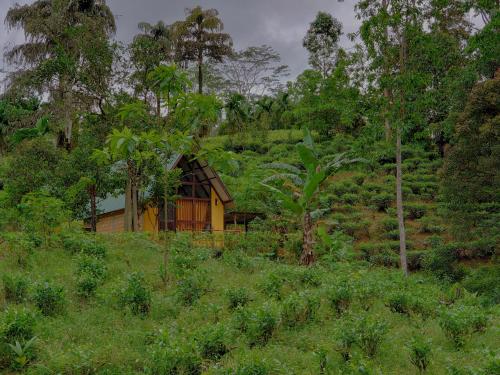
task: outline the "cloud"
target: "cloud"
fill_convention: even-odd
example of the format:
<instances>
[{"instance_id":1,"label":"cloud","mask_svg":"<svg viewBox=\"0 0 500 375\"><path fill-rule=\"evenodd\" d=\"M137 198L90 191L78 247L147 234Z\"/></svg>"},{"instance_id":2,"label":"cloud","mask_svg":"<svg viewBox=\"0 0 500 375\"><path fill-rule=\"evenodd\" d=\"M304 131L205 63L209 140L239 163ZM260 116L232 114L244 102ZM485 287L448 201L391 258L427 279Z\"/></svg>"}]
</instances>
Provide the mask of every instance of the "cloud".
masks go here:
<instances>
[{"instance_id":1,"label":"cloud","mask_svg":"<svg viewBox=\"0 0 500 375\"><path fill-rule=\"evenodd\" d=\"M359 25L354 15L355 0L349 0L342 2L334 0L201 0L196 2L188 0L108 0L107 2L117 18L117 30L116 39L128 43L138 31L137 24L142 21L155 22L162 20L168 24L184 18L184 9L200 5L205 8L217 8L225 25L225 29L233 38L235 48L240 49L254 45L269 44L281 54L283 62L291 67L292 78L307 68L307 52L302 46L302 39L309 25L319 10L329 12L343 23L345 32L354 32ZM21 31L8 31L2 21L0 27L0 46L4 49L22 41L23 36ZM16 3L29 3L29 0L0 0L0 19L3 20L9 7ZM341 43L347 48L350 44L345 36Z\"/></svg>"}]
</instances>

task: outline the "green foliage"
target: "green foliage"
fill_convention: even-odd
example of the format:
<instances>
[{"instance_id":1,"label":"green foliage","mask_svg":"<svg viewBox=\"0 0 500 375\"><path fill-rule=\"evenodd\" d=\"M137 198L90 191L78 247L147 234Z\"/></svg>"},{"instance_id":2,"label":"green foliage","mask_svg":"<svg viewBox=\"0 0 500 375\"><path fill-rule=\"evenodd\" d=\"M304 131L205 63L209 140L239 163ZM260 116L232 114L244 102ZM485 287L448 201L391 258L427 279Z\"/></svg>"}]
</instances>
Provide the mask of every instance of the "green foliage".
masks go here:
<instances>
[{"instance_id":1,"label":"green foliage","mask_svg":"<svg viewBox=\"0 0 500 375\"><path fill-rule=\"evenodd\" d=\"M336 343L335 350L339 352L345 363L351 359L352 355L353 346L358 342L358 338L357 333L352 320L345 320L342 324L337 331L336 336Z\"/></svg>"},{"instance_id":2,"label":"green foliage","mask_svg":"<svg viewBox=\"0 0 500 375\"><path fill-rule=\"evenodd\" d=\"M358 343L365 355L371 358L375 356L378 351L383 340L387 332L387 325L380 317L364 316L356 318L355 325L358 338Z\"/></svg>"},{"instance_id":3,"label":"green foliage","mask_svg":"<svg viewBox=\"0 0 500 375\"><path fill-rule=\"evenodd\" d=\"M158 342L154 344L146 371L146 373L153 375L175 375L179 374L202 375L202 360L196 349L195 345L188 341L174 340L167 336L161 338Z\"/></svg>"},{"instance_id":4,"label":"green foliage","mask_svg":"<svg viewBox=\"0 0 500 375\"><path fill-rule=\"evenodd\" d=\"M483 312L478 307L463 305L457 305L443 311L440 318L439 323L445 334L452 342L457 350L458 349L462 348L465 344L467 336L475 332L483 332L487 324L487 318Z\"/></svg>"},{"instance_id":5,"label":"green foliage","mask_svg":"<svg viewBox=\"0 0 500 375\"><path fill-rule=\"evenodd\" d=\"M46 282L41 282L35 284L32 297L35 304L42 314L48 316L55 316L62 313L66 306L66 300L64 291L63 287L52 283Z\"/></svg>"},{"instance_id":6,"label":"green foliage","mask_svg":"<svg viewBox=\"0 0 500 375\"><path fill-rule=\"evenodd\" d=\"M500 303L500 286L498 282L500 275L500 268L496 265L481 268L473 271L469 274L467 276L463 282L464 287L469 291L483 296L488 304L496 304Z\"/></svg>"},{"instance_id":7,"label":"green foliage","mask_svg":"<svg viewBox=\"0 0 500 375\"><path fill-rule=\"evenodd\" d=\"M293 327L302 325L315 319L318 310L320 305L320 300L318 296L313 294L311 291L303 291L305 292L291 294L282 302L281 311L281 322L288 327Z\"/></svg>"},{"instance_id":8,"label":"green foliage","mask_svg":"<svg viewBox=\"0 0 500 375\"><path fill-rule=\"evenodd\" d=\"M238 308L243 307L249 302L251 301L251 298L247 289L245 288L234 288L226 291L226 295L228 300L228 306L230 310L234 310Z\"/></svg>"},{"instance_id":9,"label":"green foliage","mask_svg":"<svg viewBox=\"0 0 500 375\"><path fill-rule=\"evenodd\" d=\"M144 317L148 315L151 309L152 298L150 289L141 273L132 273L127 276L127 280L124 286L117 292L120 306L124 308L128 308L132 314Z\"/></svg>"},{"instance_id":10,"label":"green foliage","mask_svg":"<svg viewBox=\"0 0 500 375\"><path fill-rule=\"evenodd\" d=\"M344 313L348 310L353 298L353 292L351 286L347 282L343 282L330 288L327 292L327 298L332 307L338 316L342 315Z\"/></svg>"},{"instance_id":11,"label":"green foliage","mask_svg":"<svg viewBox=\"0 0 500 375\"><path fill-rule=\"evenodd\" d=\"M176 294L177 297L180 302L185 305L192 305L196 302L206 293L208 289L209 281L206 275L199 271L198 272L194 272L184 277L177 281Z\"/></svg>"},{"instance_id":12,"label":"green foliage","mask_svg":"<svg viewBox=\"0 0 500 375\"><path fill-rule=\"evenodd\" d=\"M106 246L95 238L71 233L66 233L62 232L60 236L64 249L72 254L82 254L91 257L104 259L106 256Z\"/></svg>"},{"instance_id":13,"label":"green foliage","mask_svg":"<svg viewBox=\"0 0 500 375\"><path fill-rule=\"evenodd\" d=\"M64 203L60 200L52 197L46 192L37 192L35 193L29 193L23 197L21 203L18 207L20 212L20 217L26 230L41 234L48 242L48 237L54 233L55 229L70 217L64 207Z\"/></svg>"},{"instance_id":14,"label":"green foliage","mask_svg":"<svg viewBox=\"0 0 500 375\"><path fill-rule=\"evenodd\" d=\"M406 213L405 217L408 219L413 220L422 218L426 213L427 211L427 206L422 204L408 203L404 206L405 213Z\"/></svg>"},{"instance_id":15,"label":"green foliage","mask_svg":"<svg viewBox=\"0 0 500 375\"><path fill-rule=\"evenodd\" d=\"M27 299L28 289L30 282L28 278L22 275L12 275L4 274L2 278L5 300L10 302L17 303L22 303Z\"/></svg>"},{"instance_id":16,"label":"green foliage","mask_svg":"<svg viewBox=\"0 0 500 375\"><path fill-rule=\"evenodd\" d=\"M415 366L420 373L424 373L427 369L431 361L432 349L430 341L425 339L420 336L415 336L412 340L408 345L410 352L410 359L411 363Z\"/></svg>"},{"instance_id":17,"label":"green foliage","mask_svg":"<svg viewBox=\"0 0 500 375\"><path fill-rule=\"evenodd\" d=\"M264 305L252 311L247 315L248 321L246 324L246 332L250 346L265 346L272 337L278 325L278 313L275 307L269 304L264 304Z\"/></svg>"},{"instance_id":18,"label":"green foliage","mask_svg":"<svg viewBox=\"0 0 500 375\"><path fill-rule=\"evenodd\" d=\"M384 193L377 194L371 197L371 202L379 211L383 211L387 209L391 206L394 201L394 196L393 194L384 192Z\"/></svg>"},{"instance_id":19,"label":"green foliage","mask_svg":"<svg viewBox=\"0 0 500 375\"><path fill-rule=\"evenodd\" d=\"M8 309L0 317L0 370L8 368L15 370L19 370L27 365L31 361L35 359L36 353L33 343L34 339L36 323L37 323L35 315L30 311L25 309L20 310ZM17 350L19 346L22 350Z\"/></svg>"},{"instance_id":20,"label":"green foliage","mask_svg":"<svg viewBox=\"0 0 500 375\"><path fill-rule=\"evenodd\" d=\"M226 328L220 324L210 326L203 329L198 333L197 338L197 344L199 348L202 358L216 361L221 359L225 354L229 352L229 349L227 345L227 337Z\"/></svg>"}]
</instances>

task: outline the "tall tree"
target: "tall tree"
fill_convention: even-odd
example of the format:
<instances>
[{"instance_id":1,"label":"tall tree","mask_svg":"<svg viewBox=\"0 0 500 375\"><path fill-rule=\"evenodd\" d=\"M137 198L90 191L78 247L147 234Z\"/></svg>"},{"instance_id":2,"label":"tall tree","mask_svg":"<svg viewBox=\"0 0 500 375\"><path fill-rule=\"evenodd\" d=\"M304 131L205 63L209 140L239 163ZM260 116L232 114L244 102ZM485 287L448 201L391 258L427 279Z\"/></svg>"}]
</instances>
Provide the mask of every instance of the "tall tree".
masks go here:
<instances>
[{"instance_id":1,"label":"tall tree","mask_svg":"<svg viewBox=\"0 0 500 375\"><path fill-rule=\"evenodd\" d=\"M389 93L384 104L384 111L386 118L386 125L390 124L395 128L396 158L396 201L400 243L400 262L404 275L408 274L402 188L402 157L401 150L403 133L407 133L413 128L424 122L421 109L424 105L420 99L425 98L424 94L428 83L427 76L414 67L410 62L421 58L414 47L423 34L423 2L410 0L364 0L357 3L358 17L362 19L360 34L372 61L371 70L379 75L377 84Z\"/></svg>"},{"instance_id":2,"label":"tall tree","mask_svg":"<svg viewBox=\"0 0 500 375\"><path fill-rule=\"evenodd\" d=\"M223 32L224 26L216 9L202 9L199 5L197 7L185 10L187 14L185 20L176 22L172 25L175 39L176 37L176 57L177 61L191 61L195 62L198 70L198 93L203 94L203 67L206 56L217 61L222 61L223 57L228 56L232 50L232 40L229 34Z\"/></svg>"},{"instance_id":3,"label":"tall tree","mask_svg":"<svg viewBox=\"0 0 500 375\"><path fill-rule=\"evenodd\" d=\"M225 58L222 63L215 65L214 69L217 76L221 78L221 86L227 91L237 93L247 98L258 97L274 93L282 89L282 80L289 75L289 69L287 65L282 64L280 55L271 47L267 45L249 47L243 50L235 52Z\"/></svg>"},{"instance_id":4,"label":"tall tree","mask_svg":"<svg viewBox=\"0 0 500 375\"><path fill-rule=\"evenodd\" d=\"M27 39L25 43L16 46L7 52L6 56L10 62L25 66L11 78L24 77L24 81L43 92L50 94L53 110L63 125L64 141L69 148L72 144L74 119L81 96L77 89L77 85L92 86L91 76L95 78L95 72L103 73L104 58L111 66L109 37L115 30L115 18L104 0L87 1L83 0L39 0L29 5L16 5L9 10L6 17L6 22L9 27L22 29ZM102 54L95 54L98 45ZM91 98L91 105L96 102Z\"/></svg>"},{"instance_id":5,"label":"tall tree","mask_svg":"<svg viewBox=\"0 0 500 375\"><path fill-rule=\"evenodd\" d=\"M303 46L309 51L309 64L321 73L323 77L327 77L335 66L339 40L342 33L342 24L330 14L325 12L318 12L317 16L310 26L303 40Z\"/></svg>"},{"instance_id":6,"label":"tall tree","mask_svg":"<svg viewBox=\"0 0 500 375\"><path fill-rule=\"evenodd\" d=\"M477 84L469 96L465 107L458 120L456 128L455 141L446 156L441 176L443 201L456 236L463 239L498 239L500 218L498 209L500 205L499 195L500 183L500 72L494 78Z\"/></svg>"},{"instance_id":7,"label":"tall tree","mask_svg":"<svg viewBox=\"0 0 500 375\"><path fill-rule=\"evenodd\" d=\"M138 26L141 32L135 36L132 42L129 46L130 56L133 69L131 77L133 87L136 95L141 96L145 103L148 102L150 94L154 93L157 113L160 111L160 94L153 89L154 82L151 81L150 76L153 71L163 64L171 63L173 59L173 45L171 31L170 27L161 21L155 24L150 24L142 21Z\"/></svg>"}]
</instances>

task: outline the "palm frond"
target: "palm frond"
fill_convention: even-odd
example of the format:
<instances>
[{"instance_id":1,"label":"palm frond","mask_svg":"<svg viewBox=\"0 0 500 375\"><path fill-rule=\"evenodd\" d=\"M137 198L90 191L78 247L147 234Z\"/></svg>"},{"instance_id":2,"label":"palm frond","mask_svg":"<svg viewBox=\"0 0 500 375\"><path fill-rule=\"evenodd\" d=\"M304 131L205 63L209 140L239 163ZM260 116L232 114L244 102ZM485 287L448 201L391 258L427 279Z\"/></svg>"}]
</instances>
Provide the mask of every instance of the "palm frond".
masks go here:
<instances>
[{"instance_id":1,"label":"palm frond","mask_svg":"<svg viewBox=\"0 0 500 375\"><path fill-rule=\"evenodd\" d=\"M274 163L271 163L263 164L262 167L268 169L283 170L299 175L303 174L302 170L290 164L273 162Z\"/></svg>"},{"instance_id":2,"label":"palm frond","mask_svg":"<svg viewBox=\"0 0 500 375\"><path fill-rule=\"evenodd\" d=\"M292 181L295 185L300 186L304 185L304 181L298 175L291 173L279 173L274 175L273 175L266 178L261 182L266 183L267 183L275 181L288 180Z\"/></svg>"}]
</instances>

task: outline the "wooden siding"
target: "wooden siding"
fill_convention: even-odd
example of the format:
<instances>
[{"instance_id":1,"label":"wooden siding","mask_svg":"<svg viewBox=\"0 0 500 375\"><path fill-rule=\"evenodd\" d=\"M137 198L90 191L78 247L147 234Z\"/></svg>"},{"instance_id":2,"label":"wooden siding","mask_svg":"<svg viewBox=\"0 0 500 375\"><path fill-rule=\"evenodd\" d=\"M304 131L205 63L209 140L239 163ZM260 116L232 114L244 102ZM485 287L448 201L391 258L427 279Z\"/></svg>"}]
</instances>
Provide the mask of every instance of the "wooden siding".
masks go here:
<instances>
[{"instance_id":1,"label":"wooden siding","mask_svg":"<svg viewBox=\"0 0 500 375\"><path fill-rule=\"evenodd\" d=\"M176 229L179 231L189 231L193 230L195 231L210 230L210 200L187 198L182 198L177 200L176 205Z\"/></svg>"},{"instance_id":2,"label":"wooden siding","mask_svg":"<svg viewBox=\"0 0 500 375\"><path fill-rule=\"evenodd\" d=\"M158 208L154 207L148 207L144 213L143 212L142 223L142 227L143 231L153 233L157 233L158 231L158 227L159 223L158 218Z\"/></svg>"},{"instance_id":3,"label":"wooden siding","mask_svg":"<svg viewBox=\"0 0 500 375\"><path fill-rule=\"evenodd\" d=\"M218 196L214 188L211 188L211 218L212 230L215 232L219 232L224 231L224 206L222 202Z\"/></svg>"},{"instance_id":4,"label":"wooden siding","mask_svg":"<svg viewBox=\"0 0 500 375\"><path fill-rule=\"evenodd\" d=\"M124 223L124 210L118 210L120 211L115 211L108 214L98 216L97 228L97 232L106 233L123 232L125 228Z\"/></svg>"}]
</instances>

